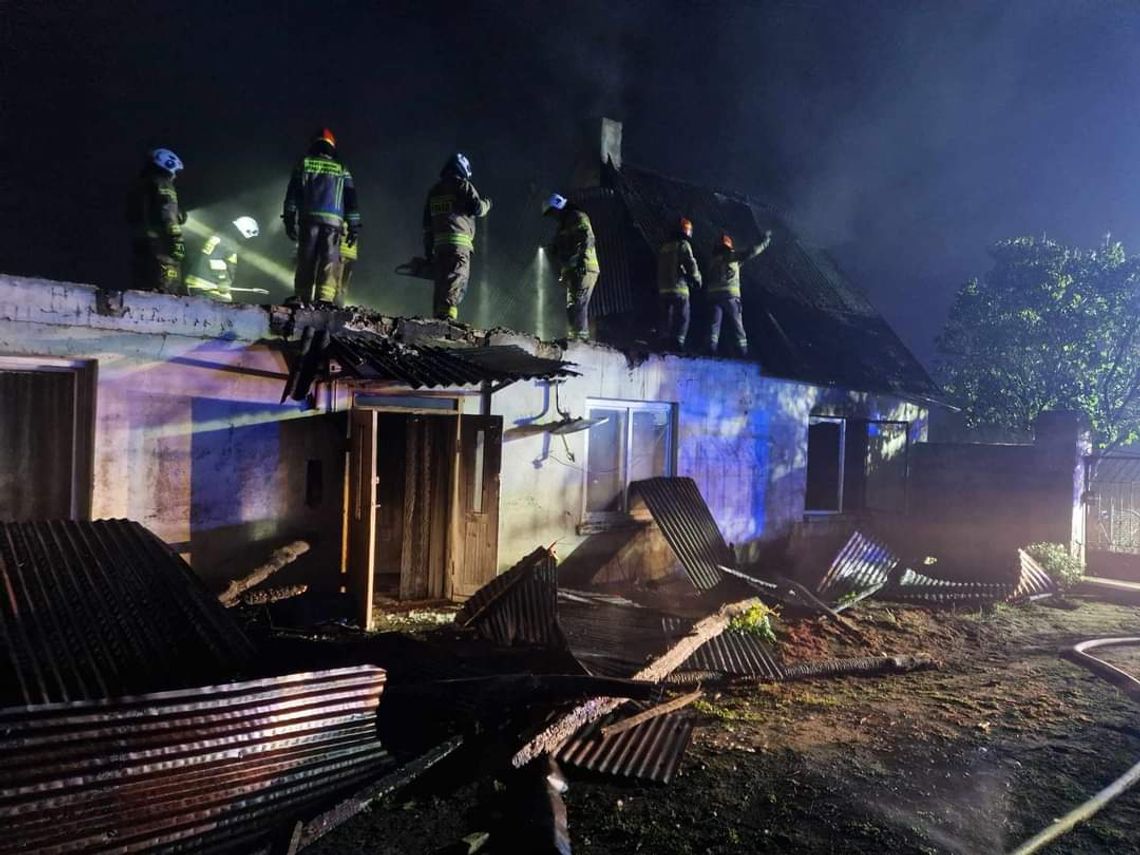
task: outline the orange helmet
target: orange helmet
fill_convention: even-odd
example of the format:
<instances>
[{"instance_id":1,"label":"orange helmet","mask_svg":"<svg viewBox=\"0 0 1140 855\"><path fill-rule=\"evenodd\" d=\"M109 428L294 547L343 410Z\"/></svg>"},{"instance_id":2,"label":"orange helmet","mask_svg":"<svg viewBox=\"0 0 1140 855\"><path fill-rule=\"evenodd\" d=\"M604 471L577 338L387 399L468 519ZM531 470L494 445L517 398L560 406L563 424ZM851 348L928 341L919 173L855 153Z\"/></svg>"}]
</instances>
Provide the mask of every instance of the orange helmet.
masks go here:
<instances>
[{"instance_id":1,"label":"orange helmet","mask_svg":"<svg viewBox=\"0 0 1140 855\"><path fill-rule=\"evenodd\" d=\"M332 148L336 149L336 140L334 135L330 129L327 128L323 128L315 135L314 142L323 141L329 144Z\"/></svg>"},{"instance_id":2,"label":"orange helmet","mask_svg":"<svg viewBox=\"0 0 1140 855\"><path fill-rule=\"evenodd\" d=\"M720 241L723 246L727 249L732 250L734 247L733 238L726 232L721 234Z\"/></svg>"},{"instance_id":3,"label":"orange helmet","mask_svg":"<svg viewBox=\"0 0 1140 855\"><path fill-rule=\"evenodd\" d=\"M687 237L691 237L693 232L693 227L692 223L689 219L682 217L679 224L681 232Z\"/></svg>"}]
</instances>

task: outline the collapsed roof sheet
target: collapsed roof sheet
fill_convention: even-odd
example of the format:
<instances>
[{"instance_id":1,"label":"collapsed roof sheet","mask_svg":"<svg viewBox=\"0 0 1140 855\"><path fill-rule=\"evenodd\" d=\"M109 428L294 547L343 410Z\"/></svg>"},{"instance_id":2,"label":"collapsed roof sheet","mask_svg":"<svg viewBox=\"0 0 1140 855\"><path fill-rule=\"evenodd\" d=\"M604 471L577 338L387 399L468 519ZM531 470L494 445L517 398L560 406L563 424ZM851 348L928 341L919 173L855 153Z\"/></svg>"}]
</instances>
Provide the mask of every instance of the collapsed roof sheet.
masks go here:
<instances>
[{"instance_id":1,"label":"collapsed roof sheet","mask_svg":"<svg viewBox=\"0 0 1140 855\"><path fill-rule=\"evenodd\" d=\"M694 586L701 590L709 590L721 582L724 576L717 566L734 566L732 554L696 484L691 478L675 477L659 477L634 482L630 485L631 497L641 499L681 563Z\"/></svg>"},{"instance_id":2,"label":"collapsed roof sheet","mask_svg":"<svg viewBox=\"0 0 1140 855\"><path fill-rule=\"evenodd\" d=\"M178 555L141 525L126 520L70 521L0 523L0 706L86 700L218 681L238 675L254 655L252 646L232 619Z\"/></svg>"},{"instance_id":3,"label":"collapsed roof sheet","mask_svg":"<svg viewBox=\"0 0 1140 855\"><path fill-rule=\"evenodd\" d=\"M0 827L0 853L98 851L252 851L269 835L337 794L358 788L394 763L376 737L376 715L386 672L371 665L213 686L101 700L0 710Z\"/></svg>"},{"instance_id":4,"label":"collapsed roof sheet","mask_svg":"<svg viewBox=\"0 0 1140 855\"><path fill-rule=\"evenodd\" d=\"M579 376L566 361L535 356L515 345L452 347L401 343L387 336L363 330L330 332L307 327L302 332L299 358L294 362L285 392L296 400L304 400L315 377L333 359L344 374L356 379L378 381L393 381L413 389L476 386L486 382L502 385L529 379L549 379Z\"/></svg>"},{"instance_id":5,"label":"collapsed roof sheet","mask_svg":"<svg viewBox=\"0 0 1140 855\"><path fill-rule=\"evenodd\" d=\"M508 646L519 642L564 649L566 643L558 624L557 601L556 559L550 549L538 548L510 569L482 587L466 602L455 618L456 624L463 627L472 626L483 637L495 643Z\"/></svg>"},{"instance_id":6,"label":"collapsed roof sheet","mask_svg":"<svg viewBox=\"0 0 1140 855\"><path fill-rule=\"evenodd\" d=\"M607 724L621 719L618 713L613 713L610 717L589 724L560 748L556 755L559 761L589 771L664 784L671 780L690 741L693 727L693 717L687 710L655 717L623 732L604 735L601 729ZM630 706L632 710L643 710L647 705L642 703Z\"/></svg>"}]
</instances>

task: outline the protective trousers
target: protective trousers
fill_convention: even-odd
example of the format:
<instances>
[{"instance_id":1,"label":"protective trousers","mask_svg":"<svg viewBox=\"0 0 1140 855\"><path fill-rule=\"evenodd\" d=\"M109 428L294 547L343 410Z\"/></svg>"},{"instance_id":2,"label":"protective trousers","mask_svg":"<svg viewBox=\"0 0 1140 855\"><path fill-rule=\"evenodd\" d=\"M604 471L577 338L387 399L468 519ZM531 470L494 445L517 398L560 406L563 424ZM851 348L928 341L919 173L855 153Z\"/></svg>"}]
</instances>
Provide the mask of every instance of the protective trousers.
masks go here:
<instances>
[{"instance_id":1,"label":"protective trousers","mask_svg":"<svg viewBox=\"0 0 1140 855\"><path fill-rule=\"evenodd\" d=\"M660 318L659 329L663 346L683 351L690 321L690 307L688 295L660 295Z\"/></svg>"},{"instance_id":2,"label":"protective trousers","mask_svg":"<svg viewBox=\"0 0 1140 855\"><path fill-rule=\"evenodd\" d=\"M726 321L727 332L731 337L732 345L739 356L746 354L748 345L742 317L742 306L740 297L720 296L714 296L712 302L710 327L708 344L710 352L716 354L718 347L722 321Z\"/></svg>"},{"instance_id":3,"label":"protective trousers","mask_svg":"<svg viewBox=\"0 0 1140 855\"><path fill-rule=\"evenodd\" d=\"M470 277L471 267L471 250L466 247L451 245L441 245L434 248L433 259L434 288L433 301L433 316L438 319L456 319L458 315L458 306L464 298Z\"/></svg>"},{"instance_id":4,"label":"protective trousers","mask_svg":"<svg viewBox=\"0 0 1140 855\"><path fill-rule=\"evenodd\" d=\"M335 301L337 305L342 307L348 304L348 295L349 287L356 260L342 257L340 266L338 291Z\"/></svg>"},{"instance_id":5,"label":"protective trousers","mask_svg":"<svg viewBox=\"0 0 1140 855\"><path fill-rule=\"evenodd\" d=\"M137 290L156 291L168 294L180 294L182 289L181 268L180 261L172 257L162 241L147 239L134 240L132 247L132 287Z\"/></svg>"},{"instance_id":6,"label":"protective trousers","mask_svg":"<svg viewBox=\"0 0 1140 855\"><path fill-rule=\"evenodd\" d=\"M589 339L588 308L592 293L599 277L599 273L595 271L562 270L561 283L566 289L569 336L581 340Z\"/></svg>"},{"instance_id":7,"label":"protective trousers","mask_svg":"<svg viewBox=\"0 0 1140 855\"><path fill-rule=\"evenodd\" d=\"M301 224L298 236L298 251L294 282L295 296L305 302L321 301L333 302L336 297L340 262L340 249L341 229L337 226L310 221Z\"/></svg>"}]
</instances>

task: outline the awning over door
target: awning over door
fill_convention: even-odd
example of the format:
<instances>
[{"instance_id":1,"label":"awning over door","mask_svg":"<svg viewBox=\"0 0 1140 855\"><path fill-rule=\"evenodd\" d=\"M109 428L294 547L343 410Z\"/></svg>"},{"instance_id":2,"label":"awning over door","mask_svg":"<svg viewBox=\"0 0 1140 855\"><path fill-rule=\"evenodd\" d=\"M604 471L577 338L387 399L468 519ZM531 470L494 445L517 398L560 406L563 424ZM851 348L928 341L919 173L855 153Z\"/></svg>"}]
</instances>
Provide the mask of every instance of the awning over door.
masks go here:
<instances>
[{"instance_id":1,"label":"awning over door","mask_svg":"<svg viewBox=\"0 0 1140 855\"><path fill-rule=\"evenodd\" d=\"M568 362L535 356L514 345L490 346L457 346L415 345L398 342L386 336L364 331L319 331L307 326L302 332L300 351L293 363L283 399L304 400L317 376L326 374L363 380L392 381L415 389L478 386L488 382L499 389L519 380L564 378L579 375Z\"/></svg>"}]
</instances>

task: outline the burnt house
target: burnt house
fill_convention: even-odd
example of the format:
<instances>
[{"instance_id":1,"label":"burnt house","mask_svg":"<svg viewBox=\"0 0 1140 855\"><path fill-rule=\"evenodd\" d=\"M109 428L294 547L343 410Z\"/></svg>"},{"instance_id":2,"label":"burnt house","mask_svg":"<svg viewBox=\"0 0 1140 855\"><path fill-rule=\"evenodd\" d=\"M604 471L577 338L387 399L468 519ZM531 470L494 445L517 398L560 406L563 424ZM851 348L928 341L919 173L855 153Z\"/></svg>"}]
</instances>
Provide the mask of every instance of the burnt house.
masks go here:
<instances>
[{"instance_id":1,"label":"burnt house","mask_svg":"<svg viewBox=\"0 0 1140 855\"><path fill-rule=\"evenodd\" d=\"M620 574L639 530L630 485L647 478L691 476L723 533L742 557L804 520L905 509L908 449L925 437L928 406L937 389L879 315L844 279L824 253L806 247L775 212L740 197L709 191L625 165L610 151L574 195L595 221L603 273L592 308L602 341L556 345L523 332L481 331L440 322L384 317L362 310L329 311L241 305L0 275L0 518L134 518L177 549L214 588L275 546L301 536L314 546L289 572L312 588L352 592L365 625L380 593L407 599L463 599L538 545L556 543L563 558L608 537L611 571ZM693 220L702 253L723 228L744 245L772 228L773 247L744 270L747 328L759 360L654 353L639 322L655 291L653 248L682 213ZM651 556L666 574L673 559L662 552Z\"/></svg>"}]
</instances>

